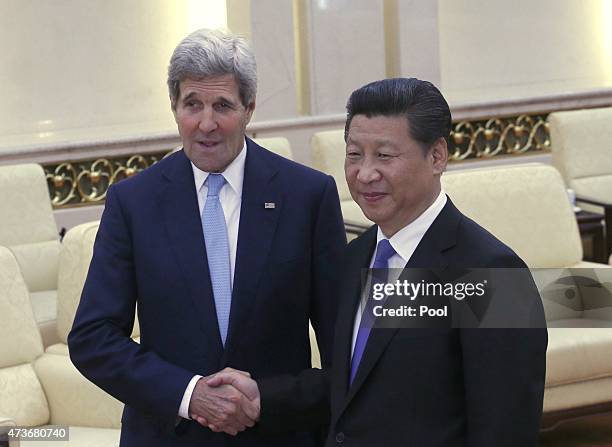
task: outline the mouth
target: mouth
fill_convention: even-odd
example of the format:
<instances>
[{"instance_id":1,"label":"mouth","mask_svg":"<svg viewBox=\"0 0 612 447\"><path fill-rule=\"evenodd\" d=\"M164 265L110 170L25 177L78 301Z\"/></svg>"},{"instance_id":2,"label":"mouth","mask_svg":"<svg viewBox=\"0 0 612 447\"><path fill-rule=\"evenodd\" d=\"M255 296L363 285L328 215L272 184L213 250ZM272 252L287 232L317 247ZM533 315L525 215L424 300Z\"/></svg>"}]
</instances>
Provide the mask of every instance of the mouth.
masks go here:
<instances>
[{"instance_id":1,"label":"mouth","mask_svg":"<svg viewBox=\"0 0 612 447\"><path fill-rule=\"evenodd\" d=\"M365 200L366 202L370 203L374 203L379 201L383 199L387 195L386 193L378 192L363 192L365 193L361 193L361 195Z\"/></svg>"},{"instance_id":2,"label":"mouth","mask_svg":"<svg viewBox=\"0 0 612 447\"><path fill-rule=\"evenodd\" d=\"M199 148L204 149L211 149L216 147L217 146L222 142L218 141L204 140L199 140L194 142L196 143L196 144Z\"/></svg>"}]
</instances>

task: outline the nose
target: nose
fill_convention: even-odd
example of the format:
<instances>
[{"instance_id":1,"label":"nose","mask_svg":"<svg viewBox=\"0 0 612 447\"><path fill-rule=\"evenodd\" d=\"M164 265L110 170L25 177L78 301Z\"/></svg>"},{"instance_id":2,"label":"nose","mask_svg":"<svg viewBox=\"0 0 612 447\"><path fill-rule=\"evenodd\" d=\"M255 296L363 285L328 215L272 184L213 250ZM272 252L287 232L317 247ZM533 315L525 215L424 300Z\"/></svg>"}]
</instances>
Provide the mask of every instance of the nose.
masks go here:
<instances>
[{"instance_id":1,"label":"nose","mask_svg":"<svg viewBox=\"0 0 612 447\"><path fill-rule=\"evenodd\" d=\"M204 108L200 115L198 128L203 132L208 133L215 130L218 126L215 113L212 108Z\"/></svg>"},{"instance_id":2,"label":"nose","mask_svg":"<svg viewBox=\"0 0 612 447\"><path fill-rule=\"evenodd\" d=\"M365 160L358 168L356 179L360 182L366 184L372 183L377 181L381 179L381 175L375 164L367 160Z\"/></svg>"}]
</instances>

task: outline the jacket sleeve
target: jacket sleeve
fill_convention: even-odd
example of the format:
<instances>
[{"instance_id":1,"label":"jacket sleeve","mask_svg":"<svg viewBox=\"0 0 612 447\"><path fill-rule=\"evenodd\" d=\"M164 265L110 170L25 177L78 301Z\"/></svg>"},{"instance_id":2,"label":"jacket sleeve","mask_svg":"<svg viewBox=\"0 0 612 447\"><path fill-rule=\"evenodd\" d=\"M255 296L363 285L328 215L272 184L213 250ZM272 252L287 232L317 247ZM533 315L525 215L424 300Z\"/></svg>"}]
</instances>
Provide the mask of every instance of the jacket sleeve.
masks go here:
<instances>
[{"instance_id":1,"label":"jacket sleeve","mask_svg":"<svg viewBox=\"0 0 612 447\"><path fill-rule=\"evenodd\" d=\"M500 446L536 446L541 416L545 381L547 338L546 324L541 299L527 266L516 256L497 260L493 265L498 289L502 291L502 302L511 305L515 303L523 307L524 311L508 310L506 320L496 328L461 329L461 342L467 416L467 445L471 447Z\"/></svg>"},{"instance_id":2,"label":"jacket sleeve","mask_svg":"<svg viewBox=\"0 0 612 447\"><path fill-rule=\"evenodd\" d=\"M138 290L135 273L130 225L122 206L116 187L112 186L107 193L105 209L95 242L92 260L72 329L68 337L68 341L71 360L82 374L105 391L126 404L146 414L152 414L170 423L176 420L181 399L193 373L167 362L156 354L147 350L129 338L133 327Z\"/></svg>"}]
</instances>

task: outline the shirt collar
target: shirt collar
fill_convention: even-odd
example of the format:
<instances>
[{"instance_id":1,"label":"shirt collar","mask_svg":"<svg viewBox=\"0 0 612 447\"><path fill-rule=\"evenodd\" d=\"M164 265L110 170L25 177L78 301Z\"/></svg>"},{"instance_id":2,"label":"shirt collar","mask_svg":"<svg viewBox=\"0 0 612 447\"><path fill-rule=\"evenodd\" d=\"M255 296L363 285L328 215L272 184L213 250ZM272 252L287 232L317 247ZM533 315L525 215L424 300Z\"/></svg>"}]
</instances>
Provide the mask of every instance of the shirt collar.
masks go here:
<instances>
[{"instance_id":1,"label":"shirt collar","mask_svg":"<svg viewBox=\"0 0 612 447\"><path fill-rule=\"evenodd\" d=\"M447 196L442 189L434 202L416 219L393 235L389 240L390 243L398 255L406 262L409 260L421 239L437 217L444 207L447 201ZM386 239L386 237L378 226L377 235L377 245L382 239Z\"/></svg>"},{"instance_id":2,"label":"shirt collar","mask_svg":"<svg viewBox=\"0 0 612 447\"><path fill-rule=\"evenodd\" d=\"M222 173L226 181L235 193L239 196L241 196L243 183L247 149L246 138L244 144L241 150L234 160L230 163ZM191 162L195 183L196 191L200 191L210 173L199 169Z\"/></svg>"}]
</instances>

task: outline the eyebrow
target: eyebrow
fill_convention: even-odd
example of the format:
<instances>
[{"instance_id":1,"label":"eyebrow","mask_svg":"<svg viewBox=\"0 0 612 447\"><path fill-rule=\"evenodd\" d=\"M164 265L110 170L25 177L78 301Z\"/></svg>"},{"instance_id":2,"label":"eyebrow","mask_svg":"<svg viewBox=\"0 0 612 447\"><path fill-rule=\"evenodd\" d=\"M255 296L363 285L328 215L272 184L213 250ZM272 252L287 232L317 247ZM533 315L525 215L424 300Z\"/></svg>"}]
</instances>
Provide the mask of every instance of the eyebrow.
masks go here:
<instances>
[{"instance_id":1,"label":"eyebrow","mask_svg":"<svg viewBox=\"0 0 612 447\"><path fill-rule=\"evenodd\" d=\"M218 96L220 97L215 98L215 102L225 102L233 106L237 105L234 101L227 98L223 96ZM187 95L183 98L180 100L183 102L187 101L193 98L197 97L197 92L193 91Z\"/></svg>"},{"instance_id":2,"label":"eyebrow","mask_svg":"<svg viewBox=\"0 0 612 447\"><path fill-rule=\"evenodd\" d=\"M383 137L383 138L374 140L377 147L384 146L395 148L396 146L395 142L392 141ZM347 145L352 144L354 144L361 147L361 142L357 141L354 139L349 135L346 143Z\"/></svg>"}]
</instances>

